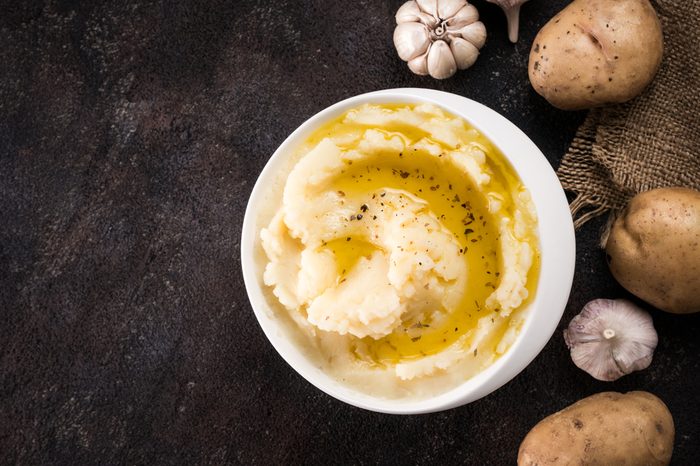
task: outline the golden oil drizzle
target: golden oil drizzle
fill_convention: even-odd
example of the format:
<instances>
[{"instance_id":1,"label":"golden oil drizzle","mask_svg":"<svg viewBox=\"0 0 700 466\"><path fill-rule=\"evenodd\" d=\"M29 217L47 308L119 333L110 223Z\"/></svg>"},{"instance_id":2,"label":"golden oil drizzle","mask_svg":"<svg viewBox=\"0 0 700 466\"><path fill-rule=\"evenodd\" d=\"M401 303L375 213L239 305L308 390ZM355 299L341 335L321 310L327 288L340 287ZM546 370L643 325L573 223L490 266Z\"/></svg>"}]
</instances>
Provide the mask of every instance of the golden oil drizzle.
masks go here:
<instances>
[{"instance_id":1,"label":"golden oil drizzle","mask_svg":"<svg viewBox=\"0 0 700 466\"><path fill-rule=\"evenodd\" d=\"M503 263L500 254L497 220L487 209L488 203L484 193L473 187L469 179L444 158L437 158L422 151L409 148L401 152L384 152L368 160L357 161L345 169L334 181L330 189L342 191L349 197L358 199L384 189L404 190L427 202L431 211L458 241L467 267L468 277L461 302L455 309L442 309L448 317L438 322L407 320L390 335L376 340L368 337L354 342L358 355L369 355L369 363L382 365L395 363L437 353L451 345L461 336L475 328L480 318L498 312L486 308L485 300L499 286ZM483 150L487 156L487 163L494 176L488 188L502 195L504 209L511 214L514 210L512 194L518 192L522 185L515 172L503 155L489 140L465 122L463 144L471 144ZM339 277L344 277L361 257L368 257L378 248L366 238L351 237L333 240L325 245L335 256ZM366 129L378 129L346 121L344 115L327 123L309 137L302 150L308 150L326 137L330 137L346 150L355 148L356 141ZM410 126L398 123L382 126L381 130L390 135L399 135L410 145L427 136L425 132ZM535 251L533 264L528 274L529 301L533 298L539 274L539 252ZM501 325L492 341L497 343L507 329L507 325ZM391 111L406 104L390 104L380 106ZM440 144L447 151L453 148Z\"/></svg>"}]
</instances>

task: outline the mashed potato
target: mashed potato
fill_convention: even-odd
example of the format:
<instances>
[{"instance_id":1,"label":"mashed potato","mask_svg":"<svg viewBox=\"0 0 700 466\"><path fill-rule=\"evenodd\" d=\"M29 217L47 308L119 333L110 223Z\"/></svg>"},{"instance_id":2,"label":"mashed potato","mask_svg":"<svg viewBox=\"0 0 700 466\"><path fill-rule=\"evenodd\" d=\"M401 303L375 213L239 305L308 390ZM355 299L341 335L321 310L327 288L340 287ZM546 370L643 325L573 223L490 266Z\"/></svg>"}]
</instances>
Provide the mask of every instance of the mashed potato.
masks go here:
<instances>
[{"instance_id":1,"label":"mashed potato","mask_svg":"<svg viewBox=\"0 0 700 466\"><path fill-rule=\"evenodd\" d=\"M465 122L432 105L366 105L352 110L317 130L299 150L298 159L284 183L279 208L259 235L267 260L263 279L291 319L290 325L327 373L368 393L392 398L428 396L450 388L481 371L508 349L523 322L525 302L533 292L539 260L535 213L528 193L507 163L490 142Z\"/></svg>"}]
</instances>

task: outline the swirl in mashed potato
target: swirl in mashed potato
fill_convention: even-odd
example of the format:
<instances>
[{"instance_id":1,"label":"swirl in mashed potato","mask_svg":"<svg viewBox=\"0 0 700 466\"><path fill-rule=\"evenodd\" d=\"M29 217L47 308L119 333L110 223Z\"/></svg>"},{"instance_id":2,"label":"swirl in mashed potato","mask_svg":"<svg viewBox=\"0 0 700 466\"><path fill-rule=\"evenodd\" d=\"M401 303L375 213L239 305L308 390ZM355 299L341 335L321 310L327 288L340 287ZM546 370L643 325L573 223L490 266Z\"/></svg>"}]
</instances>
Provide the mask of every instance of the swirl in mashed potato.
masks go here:
<instances>
[{"instance_id":1,"label":"swirl in mashed potato","mask_svg":"<svg viewBox=\"0 0 700 466\"><path fill-rule=\"evenodd\" d=\"M427 396L449 389L484 369L509 348L525 318L525 302L534 290L539 260L535 213L529 195L510 166L490 142L463 120L432 105L362 105L318 129L303 146L282 190L281 205L260 235L267 260L263 279L291 318L290 324L322 368L340 380L371 394L389 397Z\"/></svg>"}]
</instances>

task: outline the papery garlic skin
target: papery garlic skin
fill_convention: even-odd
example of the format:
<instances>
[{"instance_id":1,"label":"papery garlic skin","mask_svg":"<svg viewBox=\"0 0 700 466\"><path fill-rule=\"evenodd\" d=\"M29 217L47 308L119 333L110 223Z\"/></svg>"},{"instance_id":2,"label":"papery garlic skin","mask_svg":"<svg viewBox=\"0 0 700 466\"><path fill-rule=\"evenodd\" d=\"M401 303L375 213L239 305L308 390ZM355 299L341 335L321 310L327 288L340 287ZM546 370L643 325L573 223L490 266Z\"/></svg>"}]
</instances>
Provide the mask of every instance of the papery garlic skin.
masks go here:
<instances>
[{"instance_id":1,"label":"papery garlic skin","mask_svg":"<svg viewBox=\"0 0 700 466\"><path fill-rule=\"evenodd\" d=\"M629 373L647 368L651 362L658 340L651 316L646 312L628 300L617 300L597 299L586 304L580 314L574 317L564 332L564 337L567 345L570 349L573 362L580 368L595 378L602 381L613 381Z\"/></svg>"},{"instance_id":2,"label":"papery garlic skin","mask_svg":"<svg viewBox=\"0 0 700 466\"><path fill-rule=\"evenodd\" d=\"M518 39L520 6L528 0L487 0L490 2L499 5L506 15L508 28L508 33L509 39L512 43L516 43Z\"/></svg>"},{"instance_id":3,"label":"papery garlic skin","mask_svg":"<svg viewBox=\"0 0 700 466\"><path fill-rule=\"evenodd\" d=\"M402 5L396 13L397 26L394 32L393 40L400 58L407 62L410 70L419 75L429 75L436 79L445 79L451 77L459 69L466 69L474 64L486 39L486 30L479 18L478 10L465 0L410 0Z\"/></svg>"}]
</instances>

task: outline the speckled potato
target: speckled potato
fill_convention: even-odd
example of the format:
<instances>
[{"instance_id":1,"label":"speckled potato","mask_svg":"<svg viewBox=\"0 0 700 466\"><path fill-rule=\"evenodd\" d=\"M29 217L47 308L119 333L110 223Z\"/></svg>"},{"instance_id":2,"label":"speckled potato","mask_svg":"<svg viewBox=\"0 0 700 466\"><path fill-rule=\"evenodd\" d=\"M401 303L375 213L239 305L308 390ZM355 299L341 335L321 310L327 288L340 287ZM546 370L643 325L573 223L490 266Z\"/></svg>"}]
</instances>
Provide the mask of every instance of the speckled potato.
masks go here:
<instances>
[{"instance_id":1,"label":"speckled potato","mask_svg":"<svg viewBox=\"0 0 700 466\"><path fill-rule=\"evenodd\" d=\"M664 188L644 192L632 198L622 215L614 223L607 239L606 250L610 270L619 283L629 291L645 301L662 310L674 313L690 313L700 311L700 191L684 188Z\"/></svg>"},{"instance_id":2,"label":"speckled potato","mask_svg":"<svg viewBox=\"0 0 700 466\"><path fill-rule=\"evenodd\" d=\"M638 95L652 80L661 62L663 41L660 21L648 0L575 0L546 24L535 37L529 57L529 78L534 89L556 107L566 110L583 109L627 101Z\"/></svg>"},{"instance_id":3,"label":"speckled potato","mask_svg":"<svg viewBox=\"0 0 700 466\"><path fill-rule=\"evenodd\" d=\"M665 404L657 397L647 392L635 391L624 394L613 392L604 392L585 398L539 422L527 435L521 444L518 455L518 466L622 465L633 466L661 466L670 464L675 432L672 416Z\"/></svg>"}]
</instances>

